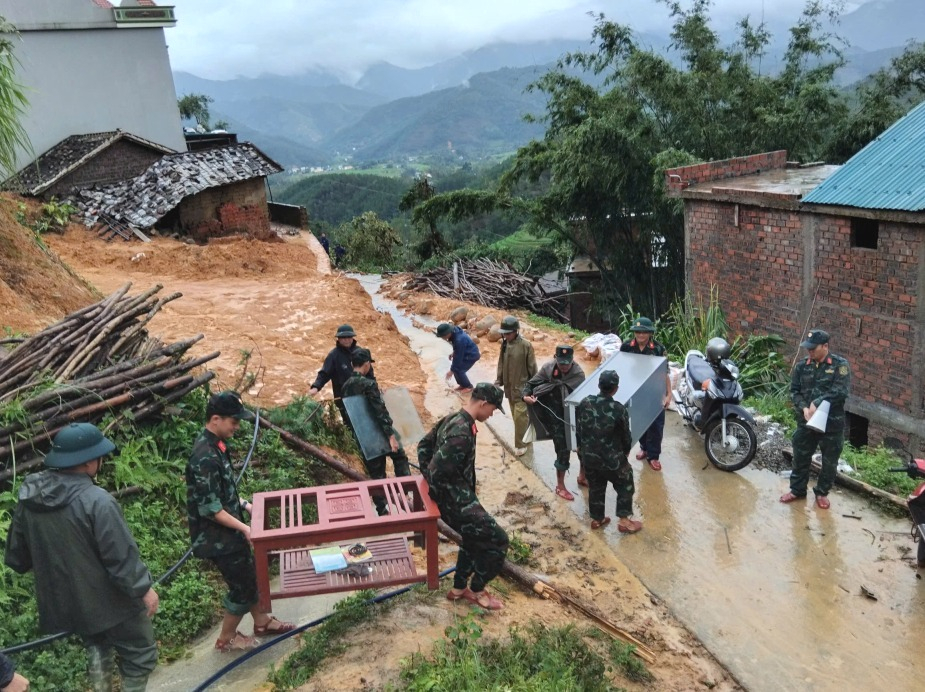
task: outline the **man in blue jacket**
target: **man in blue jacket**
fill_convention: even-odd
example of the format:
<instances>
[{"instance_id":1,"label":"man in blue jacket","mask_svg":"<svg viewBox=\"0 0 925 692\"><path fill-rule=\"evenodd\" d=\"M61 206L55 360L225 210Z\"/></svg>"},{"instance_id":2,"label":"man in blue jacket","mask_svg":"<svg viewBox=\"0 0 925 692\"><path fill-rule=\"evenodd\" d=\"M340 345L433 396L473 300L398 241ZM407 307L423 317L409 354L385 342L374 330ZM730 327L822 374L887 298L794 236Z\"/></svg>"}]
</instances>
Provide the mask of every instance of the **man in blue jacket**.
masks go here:
<instances>
[{"instance_id":1,"label":"man in blue jacket","mask_svg":"<svg viewBox=\"0 0 925 692\"><path fill-rule=\"evenodd\" d=\"M452 344L454 352L449 356L452 362L451 369L447 372L446 379L453 375L457 383L456 391L465 392L471 392L474 387L466 374L480 358L480 351L472 339L459 327L447 323L443 323L438 326L436 333L437 336Z\"/></svg>"}]
</instances>

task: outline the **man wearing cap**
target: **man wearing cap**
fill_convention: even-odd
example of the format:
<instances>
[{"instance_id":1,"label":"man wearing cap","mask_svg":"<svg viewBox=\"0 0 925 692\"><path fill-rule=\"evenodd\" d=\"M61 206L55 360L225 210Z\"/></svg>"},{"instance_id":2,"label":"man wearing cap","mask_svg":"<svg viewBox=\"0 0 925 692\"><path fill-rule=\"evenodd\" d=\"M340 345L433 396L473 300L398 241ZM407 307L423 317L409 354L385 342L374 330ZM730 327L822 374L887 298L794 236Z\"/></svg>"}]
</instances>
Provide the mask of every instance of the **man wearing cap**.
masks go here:
<instances>
[{"instance_id":1,"label":"man wearing cap","mask_svg":"<svg viewBox=\"0 0 925 692\"><path fill-rule=\"evenodd\" d=\"M122 676L121 689L130 692L144 690L157 661L157 648L151 621L160 603L149 571L141 559L138 546L130 533L119 506L111 494L93 483L102 466L103 458L115 451L115 446L94 424L76 423L63 428L54 438L52 449L44 459L47 470L26 476L21 487L6 543L5 564L20 574L34 570L40 629L44 633L73 632L81 636L89 656L89 671L93 690L113 690L114 650L119 656L118 667Z\"/></svg>"},{"instance_id":2,"label":"man wearing cap","mask_svg":"<svg viewBox=\"0 0 925 692\"><path fill-rule=\"evenodd\" d=\"M577 435L579 449L589 486L588 502L592 529L599 529L610 523L611 519L605 515L606 484L611 483L616 491L616 513L619 519L618 530L622 533L637 533L642 527L642 523L631 519L634 490L633 471L627 458L632 445L627 411L624 406L613 398L619 387L619 374L613 370L604 370L598 380L599 394L588 396L579 403L576 413Z\"/></svg>"},{"instance_id":3,"label":"man wearing cap","mask_svg":"<svg viewBox=\"0 0 925 692\"><path fill-rule=\"evenodd\" d=\"M244 407L238 394L233 390L211 395L206 408L206 425L195 441L185 472L187 491L187 512L193 555L211 561L222 575L229 589L223 601L225 612L215 649L222 652L239 651L255 648L259 643L254 637L281 634L293 630L295 624L281 621L270 614L260 612L258 605L258 591L254 558L250 543L250 528L244 517L244 511L250 512L250 504L240 499L227 443L237 430L241 420L254 420L254 415ZM241 633L236 629L248 611L254 619L253 638Z\"/></svg>"},{"instance_id":4,"label":"man wearing cap","mask_svg":"<svg viewBox=\"0 0 925 692\"><path fill-rule=\"evenodd\" d=\"M527 404L536 406L535 412L546 429L552 435L556 456L555 466L557 478L556 495L568 501L574 500L574 495L564 486L564 477L570 466L570 452L566 437L565 400L586 378L581 366L574 362L574 349L570 346L561 344L556 347L554 359L544 364L536 374L528 380L523 389L523 401ZM581 480L584 480L584 474L580 473Z\"/></svg>"},{"instance_id":5,"label":"man wearing cap","mask_svg":"<svg viewBox=\"0 0 925 692\"><path fill-rule=\"evenodd\" d=\"M662 403L662 410L657 417L641 437L639 441L640 452L636 456L636 460L646 460L651 468L656 471L661 471L660 455L665 421L665 410L672 402L672 390L670 377L666 377L666 391ZM621 352L625 352L662 357L666 357L666 348L652 337L655 331L654 323L648 317L640 317L634 320L632 327L633 338L623 343L620 348Z\"/></svg>"},{"instance_id":6,"label":"man wearing cap","mask_svg":"<svg viewBox=\"0 0 925 692\"><path fill-rule=\"evenodd\" d=\"M410 471L408 458L396 436L392 426L393 422L382 398L376 381L368 378L367 374L375 361L368 349L356 348L352 354L353 374L344 385L342 392L343 397L362 396L366 398L374 421L389 442L396 476L410 476ZM370 479L386 479L386 455L368 460L364 458L364 464ZM379 515L388 514L386 499L377 495L374 499ZM358 447L362 448L357 439Z\"/></svg>"},{"instance_id":7,"label":"man wearing cap","mask_svg":"<svg viewBox=\"0 0 925 692\"><path fill-rule=\"evenodd\" d=\"M806 497L812 455L818 447L821 451L822 461L820 474L813 490L816 504L821 509L829 509L830 502L827 496L834 482L839 457L843 447L845 418L844 405L850 391L850 367L847 359L829 352L829 334L820 328L809 331L800 346L808 351L808 357L796 365L793 372L790 389L797 426L792 438L793 454L793 468L790 480L790 491L779 498L785 504ZM821 433L806 426L823 401L828 401L830 406L825 431Z\"/></svg>"},{"instance_id":8,"label":"man wearing cap","mask_svg":"<svg viewBox=\"0 0 925 692\"><path fill-rule=\"evenodd\" d=\"M467 373L480 358L480 352L477 345L460 327L446 323L442 323L437 328L436 335L452 345L453 351L450 355L451 367L445 376L448 380L452 374L457 383L456 391L467 392L472 390L472 384L468 377Z\"/></svg>"},{"instance_id":9,"label":"man wearing cap","mask_svg":"<svg viewBox=\"0 0 925 692\"><path fill-rule=\"evenodd\" d=\"M509 543L507 534L481 505L476 494L475 462L477 422L484 422L497 410L503 411L503 391L496 386L484 382L476 385L469 400L459 411L441 419L418 444L419 466L429 485L429 494L440 509L442 519L463 537L458 555L453 588L446 594L450 601L466 600L488 610L500 610L504 605L485 590L486 585L502 570Z\"/></svg>"},{"instance_id":10,"label":"man wearing cap","mask_svg":"<svg viewBox=\"0 0 925 692\"><path fill-rule=\"evenodd\" d=\"M515 454L521 457L527 450L527 446L533 443L523 443L523 437L529 425L527 409L522 397L522 391L525 384L537 371L536 357L532 344L519 334L519 321L514 317L509 315L502 319L499 330L502 335L501 351L499 357L495 385L502 388L509 402L515 430Z\"/></svg>"},{"instance_id":11,"label":"man wearing cap","mask_svg":"<svg viewBox=\"0 0 925 692\"><path fill-rule=\"evenodd\" d=\"M309 396L314 396L330 381L332 386L335 403L345 424L352 430L348 415L341 399L343 386L353 374L353 366L351 360L352 353L359 347L356 340L356 333L350 324L343 324L338 327L335 335L336 345L328 354L309 391ZM371 379L376 379L371 367L367 376Z\"/></svg>"}]
</instances>

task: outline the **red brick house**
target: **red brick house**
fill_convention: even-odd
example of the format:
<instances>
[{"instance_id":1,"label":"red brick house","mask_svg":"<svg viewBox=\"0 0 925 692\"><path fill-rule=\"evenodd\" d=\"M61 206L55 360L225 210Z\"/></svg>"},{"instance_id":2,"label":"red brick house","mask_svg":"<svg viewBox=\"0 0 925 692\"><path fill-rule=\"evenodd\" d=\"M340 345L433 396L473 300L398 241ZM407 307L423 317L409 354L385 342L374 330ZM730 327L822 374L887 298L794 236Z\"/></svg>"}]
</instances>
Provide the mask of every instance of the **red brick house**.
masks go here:
<instances>
[{"instance_id":1,"label":"red brick house","mask_svg":"<svg viewBox=\"0 0 925 692\"><path fill-rule=\"evenodd\" d=\"M666 170L669 193L685 200L685 282L690 296L709 300L711 286L716 285L731 328L740 333L778 333L787 340L789 356L794 356L806 328L821 327L832 334L832 350L850 359L853 370L852 394L847 405L850 442L854 444L877 444L885 434L897 435L916 451L925 447L925 169L925 103L893 126L843 166L788 164L784 150Z\"/></svg>"}]
</instances>

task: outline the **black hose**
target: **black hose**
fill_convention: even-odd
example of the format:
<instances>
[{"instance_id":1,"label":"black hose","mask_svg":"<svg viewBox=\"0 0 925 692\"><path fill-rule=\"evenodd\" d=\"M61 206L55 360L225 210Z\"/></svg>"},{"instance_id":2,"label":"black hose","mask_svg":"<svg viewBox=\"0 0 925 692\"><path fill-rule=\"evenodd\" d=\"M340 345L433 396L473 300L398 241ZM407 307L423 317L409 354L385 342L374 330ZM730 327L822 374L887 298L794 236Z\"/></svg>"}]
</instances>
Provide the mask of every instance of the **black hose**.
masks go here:
<instances>
[{"instance_id":1,"label":"black hose","mask_svg":"<svg viewBox=\"0 0 925 692\"><path fill-rule=\"evenodd\" d=\"M0 649L0 653L8 655L40 647L70 636L72 632L60 632L39 639L9 647L4 649ZM239 483L250 462L256 447L259 429L260 413L259 408L255 410L254 433L250 449L235 483ZM180 560L154 581L153 585L167 582L186 562L192 556L192 547L180 559Z\"/></svg>"},{"instance_id":2,"label":"black hose","mask_svg":"<svg viewBox=\"0 0 925 692\"><path fill-rule=\"evenodd\" d=\"M192 692L202 692L244 662L289 638L300 634L309 629L313 628L331 618L336 613L331 613L290 631L264 643L240 656L223 667L195 688ZM369 599L363 603L368 606L379 603L410 591L414 587L411 585ZM440 579L455 571L457 565L453 566L439 573Z\"/></svg>"}]
</instances>

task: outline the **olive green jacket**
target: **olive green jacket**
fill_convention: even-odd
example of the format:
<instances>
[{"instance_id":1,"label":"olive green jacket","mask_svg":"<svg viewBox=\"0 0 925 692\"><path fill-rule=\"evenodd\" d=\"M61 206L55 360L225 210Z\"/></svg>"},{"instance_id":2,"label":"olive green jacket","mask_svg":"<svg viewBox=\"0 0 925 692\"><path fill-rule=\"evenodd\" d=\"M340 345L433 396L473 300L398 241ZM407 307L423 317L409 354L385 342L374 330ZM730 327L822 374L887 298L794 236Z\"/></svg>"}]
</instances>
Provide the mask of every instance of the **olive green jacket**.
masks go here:
<instances>
[{"instance_id":1,"label":"olive green jacket","mask_svg":"<svg viewBox=\"0 0 925 692\"><path fill-rule=\"evenodd\" d=\"M535 354L532 344L519 335L512 341L503 341L499 358L495 385L503 388L506 398L512 401L522 401L522 388L537 371L537 367Z\"/></svg>"}]
</instances>

